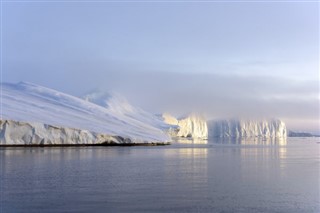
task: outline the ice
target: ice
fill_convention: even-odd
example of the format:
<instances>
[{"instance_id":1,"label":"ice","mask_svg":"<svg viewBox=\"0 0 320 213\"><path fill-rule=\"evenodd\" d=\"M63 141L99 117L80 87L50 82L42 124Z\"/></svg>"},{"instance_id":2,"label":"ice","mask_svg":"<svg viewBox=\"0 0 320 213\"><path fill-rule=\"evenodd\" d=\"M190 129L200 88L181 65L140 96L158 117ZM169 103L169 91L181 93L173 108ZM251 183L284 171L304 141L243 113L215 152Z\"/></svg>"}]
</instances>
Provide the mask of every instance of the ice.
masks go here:
<instances>
[{"instance_id":1,"label":"ice","mask_svg":"<svg viewBox=\"0 0 320 213\"><path fill-rule=\"evenodd\" d=\"M143 113L148 114L140 110L135 111L133 107L129 107L121 102L116 98L112 98L107 107L100 106L92 102L51 89L31 83L22 82L17 84L5 83L2 84L2 120L18 121L32 124L33 123L52 125L56 127L67 128L79 130L85 130L94 133L113 136L118 136L130 139L131 142L136 143L163 142L170 141L170 137L157 127L167 125L154 116L155 120L150 117L145 117ZM78 143L70 140L69 143Z\"/></svg>"},{"instance_id":2,"label":"ice","mask_svg":"<svg viewBox=\"0 0 320 213\"><path fill-rule=\"evenodd\" d=\"M233 119L228 120L214 120L208 121L209 137L218 137L222 138L229 137L233 137L237 138L242 137L271 137L282 138L287 137L287 133L286 126L284 122L278 119L262 120L249 120Z\"/></svg>"},{"instance_id":3,"label":"ice","mask_svg":"<svg viewBox=\"0 0 320 213\"><path fill-rule=\"evenodd\" d=\"M177 137L194 138L207 139L208 135L208 131L207 124L206 120L201 116L194 114L189 115L179 119L174 118L174 117L167 113L164 113L162 116L165 122L169 124L176 125L176 127L175 131L172 130L168 132L173 136Z\"/></svg>"}]
</instances>

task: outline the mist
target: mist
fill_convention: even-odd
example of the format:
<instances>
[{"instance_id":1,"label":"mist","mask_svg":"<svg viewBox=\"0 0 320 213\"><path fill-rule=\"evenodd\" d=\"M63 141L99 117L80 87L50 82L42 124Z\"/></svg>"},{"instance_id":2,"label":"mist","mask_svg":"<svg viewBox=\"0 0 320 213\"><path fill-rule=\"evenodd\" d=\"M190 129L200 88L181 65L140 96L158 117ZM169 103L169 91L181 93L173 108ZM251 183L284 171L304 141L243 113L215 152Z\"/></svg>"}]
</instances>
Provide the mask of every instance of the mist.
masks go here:
<instances>
[{"instance_id":1,"label":"mist","mask_svg":"<svg viewBox=\"0 0 320 213\"><path fill-rule=\"evenodd\" d=\"M169 112L176 116L180 116L188 113L195 112L205 115L209 119L231 118L260 119L278 118L284 120L287 124L288 128L295 131L310 131L316 133L319 129L319 85L317 80L300 80L288 77L289 78L269 76L249 76L232 74L193 73L181 72L119 71L105 71L92 68L90 76L77 74L72 79L69 75L63 78L63 86L53 75L49 84L45 85L80 97L97 90L108 92L116 92L125 96L131 103L154 113ZM41 79L26 79L24 80L44 85Z\"/></svg>"},{"instance_id":2,"label":"mist","mask_svg":"<svg viewBox=\"0 0 320 213\"><path fill-rule=\"evenodd\" d=\"M288 127L296 131L309 131L316 132L319 128L319 86L317 81L303 80L265 76L248 76L234 75L212 74L172 73L160 72L156 73L140 72L118 72L111 75L112 77L105 80L105 84L99 85L99 89L107 91L113 90L124 94L131 102L153 112L170 112L177 116L192 112L204 113L208 119L237 117L249 119L261 119L278 118L283 120L287 123Z\"/></svg>"}]
</instances>

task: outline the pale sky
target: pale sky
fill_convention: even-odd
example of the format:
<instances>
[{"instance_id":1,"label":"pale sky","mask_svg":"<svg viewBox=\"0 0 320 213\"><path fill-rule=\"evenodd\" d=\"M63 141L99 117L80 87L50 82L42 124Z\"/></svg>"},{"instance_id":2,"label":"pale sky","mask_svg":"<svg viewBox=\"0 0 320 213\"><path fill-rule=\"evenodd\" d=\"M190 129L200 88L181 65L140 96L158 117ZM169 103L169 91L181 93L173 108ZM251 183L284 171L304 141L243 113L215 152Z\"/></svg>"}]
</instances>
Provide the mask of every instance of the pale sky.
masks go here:
<instances>
[{"instance_id":1,"label":"pale sky","mask_svg":"<svg viewBox=\"0 0 320 213\"><path fill-rule=\"evenodd\" d=\"M28 81L79 96L97 88L120 91L133 100L154 111L165 110L179 111L202 110L213 118L227 116L251 116L278 117L286 121L290 128L296 130L306 130L316 132L319 128L319 3L313 2L214 2L160 2L97 2L3 1L2 6L2 55L3 81L8 82Z\"/></svg>"}]
</instances>

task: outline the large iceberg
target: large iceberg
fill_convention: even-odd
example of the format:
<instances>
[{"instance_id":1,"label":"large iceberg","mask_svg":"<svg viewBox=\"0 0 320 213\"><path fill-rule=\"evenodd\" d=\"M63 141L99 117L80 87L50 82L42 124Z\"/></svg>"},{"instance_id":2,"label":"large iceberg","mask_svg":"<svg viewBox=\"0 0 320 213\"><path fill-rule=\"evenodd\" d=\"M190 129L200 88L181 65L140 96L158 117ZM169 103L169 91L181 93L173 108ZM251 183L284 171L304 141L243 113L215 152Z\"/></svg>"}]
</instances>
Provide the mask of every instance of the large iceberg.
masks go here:
<instances>
[{"instance_id":1,"label":"large iceberg","mask_svg":"<svg viewBox=\"0 0 320 213\"><path fill-rule=\"evenodd\" d=\"M201 116L194 114L189 115L178 119L166 113L161 116L157 116L145 111L140 108L132 106L125 98L118 94L112 93L92 93L82 98L75 97L55 90L29 83L23 83L16 84L2 83L2 110L0 122L0 145L26 145L33 144L37 145L56 144L110 144L165 143L171 141L170 136L182 138L205 139L214 137L225 138L244 138L253 137L276 138L283 138L287 136L287 131L284 122L277 119L259 121L234 119L226 120L214 120L208 121Z\"/></svg>"},{"instance_id":2,"label":"large iceberg","mask_svg":"<svg viewBox=\"0 0 320 213\"><path fill-rule=\"evenodd\" d=\"M231 137L236 138L244 137L242 138L251 137L255 137L278 138L283 138L287 136L287 132L285 123L279 119L263 120L259 121L255 120L247 120L232 119L228 120L214 120L208 121L208 125L209 133L208 138L216 137L225 138Z\"/></svg>"},{"instance_id":3,"label":"large iceberg","mask_svg":"<svg viewBox=\"0 0 320 213\"><path fill-rule=\"evenodd\" d=\"M81 99L55 90L29 83L23 83L16 84L2 83L2 108L0 130L0 144L4 145L13 144L71 144L111 143L164 143L170 141L170 137L159 128L161 121L155 117L153 121L150 115L147 123L145 117L139 113L149 114L139 110L138 114L131 106L131 113L127 113L127 106L122 103L117 103L117 99L113 99L107 107L100 106L92 102ZM164 121L161 125L165 126Z\"/></svg>"}]
</instances>

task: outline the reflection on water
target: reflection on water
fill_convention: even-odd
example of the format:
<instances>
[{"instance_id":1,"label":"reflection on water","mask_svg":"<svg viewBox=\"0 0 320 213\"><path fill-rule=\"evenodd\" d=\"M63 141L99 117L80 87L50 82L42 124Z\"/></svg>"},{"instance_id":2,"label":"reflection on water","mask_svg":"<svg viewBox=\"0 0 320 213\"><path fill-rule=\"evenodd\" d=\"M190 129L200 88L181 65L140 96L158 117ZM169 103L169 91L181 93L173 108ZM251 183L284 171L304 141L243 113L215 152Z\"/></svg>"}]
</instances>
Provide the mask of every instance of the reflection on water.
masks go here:
<instances>
[{"instance_id":1,"label":"reflection on water","mask_svg":"<svg viewBox=\"0 0 320 213\"><path fill-rule=\"evenodd\" d=\"M210 143L219 144L228 144L249 145L280 145L282 146L287 144L287 138L268 138L258 137L242 138L238 138L230 137L220 138L216 137L216 138L205 139L191 138L186 138L181 137L177 138L174 138L174 141L181 144L195 144L193 145L200 144L208 144L208 140Z\"/></svg>"},{"instance_id":2,"label":"reflection on water","mask_svg":"<svg viewBox=\"0 0 320 213\"><path fill-rule=\"evenodd\" d=\"M207 158L207 154L208 150L207 148L182 148L178 150L178 153L179 157L184 158Z\"/></svg>"},{"instance_id":3,"label":"reflection on water","mask_svg":"<svg viewBox=\"0 0 320 213\"><path fill-rule=\"evenodd\" d=\"M208 140L207 139L191 138L186 138L180 137L178 138L174 138L174 141L182 144L208 144Z\"/></svg>"},{"instance_id":4,"label":"reflection on water","mask_svg":"<svg viewBox=\"0 0 320 213\"><path fill-rule=\"evenodd\" d=\"M248 145L286 145L287 143L287 138L264 138L260 137L244 138L235 138L229 137L227 138L213 138L209 140L213 142L213 143L224 144L229 144Z\"/></svg>"},{"instance_id":5,"label":"reflection on water","mask_svg":"<svg viewBox=\"0 0 320 213\"><path fill-rule=\"evenodd\" d=\"M244 148L239 149L240 153L240 157L242 169L241 168L242 175L242 179L248 181L261 181L267 183L273 180L276 176L280 179L277 181L280 181L287 176L287 165L286 161L287 155L287 146L266 146L265 148L261 148L257 146L253 146L255 147L250 147ZM257 180L257 175L260 178ZM263 170L260 168L264 168ZM256 174L259 173L259 175Z\"/></svg>"},{"instance_id":6,"label":"reflection on water","mask_svg":"<svg viewBox=\"0 0 320 213\"><path fill-rule=\"evenodd\" d=\"M319 146L316 141L296 140L289 138L288 142L270 141L261 140L262 145L256 140L233 140L184 141L167 146L151 147L67 147L59 148L55 147L39 148L0 148L1 170L0 174L1 186L1 206L4 212L43 212L48 209L57 212L65 212L71 210L75 212L178 212L288 212L292 213L319 212Z\"/></svg>"}]
</instances>

